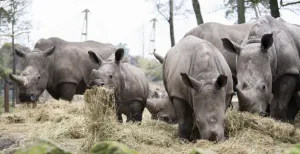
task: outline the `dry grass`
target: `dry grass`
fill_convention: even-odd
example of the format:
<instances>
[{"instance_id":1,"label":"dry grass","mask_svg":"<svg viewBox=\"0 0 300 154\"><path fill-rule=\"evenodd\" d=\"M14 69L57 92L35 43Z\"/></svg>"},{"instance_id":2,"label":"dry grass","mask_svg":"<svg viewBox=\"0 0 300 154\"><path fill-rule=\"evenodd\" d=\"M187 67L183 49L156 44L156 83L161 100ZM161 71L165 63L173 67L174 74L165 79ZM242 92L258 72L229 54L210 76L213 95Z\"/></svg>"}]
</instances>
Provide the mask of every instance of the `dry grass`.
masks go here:
<instances>
[{"instance_id":1,"label":"dry grass","mask_svg":"<svg viewBox=\"0 0 300 154\"><path fill-rule=\"evenodd\" d=\"M195 143L184 143L177 139L177 125L170 125L164 122L151 120L151 115L146 109L143 116L143 121L141 125L130 123L125 123L121 124L116 121L113 94L111 90L103 88L93 88L86 91L85 96L85 103L72 103L61 101L49 101L44 104L38 104L38 108L32 109L25 107L17 107L14 113L0 115L0 141L1 139L1 133L8 134L21 142L18 144L25 146L30 144L38 138L44 138L52 140L59 144L66 149L81 154L87 153L92 144L100 141L104 141L108 140L121 142L143 154L166 154L187 153L191 152L193 148L200 148L209 150L224 154L245 154L268 153L281 153L295 143L300 142L300 136L299 123L295 124L296 128L292 125L279 122L269 118L262 118L256 115L234 111L228 111L226 115L226 128L225 133L230 137L225 141L218 144L203 140L199 140Z\"/></svg>"},{"instance_id":2,"label":"dry grass","mask_svg":"<svg viewBox=\"0 0 300 154\"><path fill-rule=\"evenodd\" d=\"M226 113L226 133L230 138L224 142L218 144L207 141L200 140L195 143L182 143L177 137L177 125L170 125L163 122L155 121L151 120L148 111L144 116L143 123L140 125L129 123L118 124L115 119L114 108L110 108L106 103L102 103L107 96L109 98L113 95L108 93L110 92L102 88L95 88L86 92L85 96L86 100L86 104L90 110L87 115L88 118L92 124L88 124L88 135L95 137L87 141L88 146L96 142L108 140L121 142L143 154L162 153L166 154L170 153L189 153L194 147L212 150L219 153L226 153L230 154L239 153L281 153L287 148L295 143L300 142L300 130L292 125L279 122L269 118L263 118L259 116L247 113L241 113L233 110Z\"/></svg>"},{"instance_id":3,"label":"dry grass","mask_svg":"<svg viewBox=\"0 0 300 154\"><path fill-rule=\"evenodd\" d=\"M20 145L26 146L32 143L38 138L42 138L53 140L60 144L68 150L74 150L79 151L81 145L86 134L85 119L83 113L83 103L71 103L63 101L50 100L43 104L38 104L37 108L33 109L29 108L25 105L18 106L13 113L4 114L0 115L0 135L9 135L20 141ZM14 148L5 150L3 151L8 153L15 150L15 146Z\"/></svg>"}]
</instances>

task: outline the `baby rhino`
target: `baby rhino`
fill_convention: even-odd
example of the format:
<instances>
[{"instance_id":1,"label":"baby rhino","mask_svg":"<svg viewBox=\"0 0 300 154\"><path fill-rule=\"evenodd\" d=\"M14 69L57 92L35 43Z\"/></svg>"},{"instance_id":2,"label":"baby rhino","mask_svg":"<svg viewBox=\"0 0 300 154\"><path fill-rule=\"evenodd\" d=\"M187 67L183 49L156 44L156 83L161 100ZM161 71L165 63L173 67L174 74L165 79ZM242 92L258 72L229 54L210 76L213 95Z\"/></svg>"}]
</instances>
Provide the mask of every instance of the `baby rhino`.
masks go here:
<instances>
[{"instance_id":1,"label":"baby rhino","mask_svg":"<svg viewBox=\"0 0 300 154\"><path fill-rule=\"evenodd\" d=\"M166 89L174 106L175 112L178 118L179 130L179 137L183 139L190 139L195 137L191 136L192 132L194 121L202 139L206 139L212 141L220 141L224 140L224 129L225 111L231 100L233 93L233 88L232 75L229 66L220 52L211 43L193 36L187 36L172 48L169 51L163 61L163 78Z\"/></svg>"},{"instance_id":2,"label":"baby rhino","mask_svg":"<svg viewBox=\"0 0 300 154\"><path fill-rule=\"evenodd\" d=\"M149 91L148 84L145 74L138 68L127 63L122 63L121 61L124 55L124 50L120 47L113 56L109 58L105 61L98 57L93 51L89 51L89 56L92 61L100 65L100 68L97 70L92 70L91 74L91 78L88 86L104 86L113 87L116 93L117 118L119 122L122 122L123 120L121 115L124 114L127 116L127 121L140 122L142 121L142 114L146 105L146 103Z\"/></svg>"}]
</instances>

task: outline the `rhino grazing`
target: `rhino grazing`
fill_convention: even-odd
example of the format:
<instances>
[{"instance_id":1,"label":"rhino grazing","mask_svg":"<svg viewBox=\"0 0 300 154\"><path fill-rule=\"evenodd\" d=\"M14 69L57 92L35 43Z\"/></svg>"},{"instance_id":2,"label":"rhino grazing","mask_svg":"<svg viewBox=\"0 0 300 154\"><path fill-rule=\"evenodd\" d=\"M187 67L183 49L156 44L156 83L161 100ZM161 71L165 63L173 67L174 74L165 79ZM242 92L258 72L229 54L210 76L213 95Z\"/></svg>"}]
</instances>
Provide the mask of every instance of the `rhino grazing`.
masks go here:
<instances>
[{"instance_id":1,"label":"rhino grazing","mask_svg":"<svg viewBox=\"0 0 300 154\"><path fill-rule=\"evenodd\" d=\"M194 121L202 139L206 139L212 141L220 141L224 140L224 127L225 113L233 95L233 84L231 76L232 76L229 66L224 58L217 48L207 41L201 39L193 36L187 36L181 40L173 47L169 50L163 61L163 79L165 87L173 104L178 121L179 127L179 138L191 140L193 138L191 135Z\"/></svg>"},{"instance_id":2,"label":"rhino grazing","mask_svg":"<svg viewBox=\"0 0 300 154\"><path fill-rule=\"evenodd\" d=\"M146 76L142 70L134 66L127 63L122 63L121 61L124 55L124 50L121 48L114 52L116 53L110 57L114 57L114 59L110 58L105 61L98 57L93 51L89 51L90 60L101 66L98 70L94 69L91 73L91 79L89 82L89 86L103 86L112 87L115 89L116 95L117 117L119 122L123 122L122 115L124 113L127 117L127 121L140 122L142 121L142 114L144 110L149 92L149 88L148 83L146 79Z\"/></svg>"},{"instance_id":3,"label":"rhino grazing","mask_svg":"<svg viewBox=\"0 0 300 154\"><path fill-rule=\"evenodd\" d=\"M149 99L148 98L146 105L146 107L151 114L151 119L158 120L158 119L166 122L172 124L177 123L177 120L174 108L172 104L172 103L168 97L163 98Z\"/></svg>"},{"instance_id":4,"label":"rhino grazing","mask_svg":"<svg viewBox=\"0 0 300 154\"><path fill-rule=\"evenodd\" d=\"M299 60L299 49L296 45L300 40L295 40L291 33L290 29L279 21L270 16L263 16L254 24L241 46L226 38L222 39L224 46L226 50L237 54L237 79L238 77L237 93L239 101L240 110L258 113L262 113L266 111L268 105L270 104L270 112L272 117L285 121L294 119L299 109L295 100L297 100L297 93L296 85L299 80L300 61Z\"/></svg>"},{"instance_id":5,"label":"rhino grazing","mask_svg":"<svg viewBox=\"0 0 300 154\"><path fill-rule=\"evenodd\" d=\"M88 51L93 49L101 58L106 59L115 51L115 47L110 44L104 44L92 41L80 42L68 42L58 38L51 38L47 39L40 39L36 44L32 53L26 53L16 49L16 55L24 59L24 68L21 74L17 75L10 74L10 79L16 83L17 83L19 90L19 98L21 102L36 102L45 89L46 89L51 96L56 99L62 99L71 101L75 93L76 94L83 94L87 86L92 69L98 68L98 66L89 60Z\"/></svg>"}]
</instances>

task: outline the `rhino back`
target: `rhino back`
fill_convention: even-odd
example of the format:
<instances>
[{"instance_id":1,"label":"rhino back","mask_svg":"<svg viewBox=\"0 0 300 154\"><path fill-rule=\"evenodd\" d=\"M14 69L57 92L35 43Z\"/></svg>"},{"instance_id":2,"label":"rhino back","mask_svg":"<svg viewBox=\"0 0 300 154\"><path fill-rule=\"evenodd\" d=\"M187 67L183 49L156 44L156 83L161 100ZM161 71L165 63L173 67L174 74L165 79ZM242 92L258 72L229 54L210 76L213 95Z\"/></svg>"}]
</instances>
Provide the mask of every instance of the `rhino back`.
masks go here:
<instances>
[{"instance_id":1,"label":"rhino back","mask_svg":"<svg viewBox=\"0 0 300 154\"><path fill-rule=\"evenodd\" d=\"M186 73L190 76L197 79L201 75L207 75L215 79L218 75L223 74L229 76L228 81L227 87L227 92L232 92L232 83L231 72L227 63L224 58L214 46L210 43L204 40L197 38L193 36L188 36L183 39L167 53L164 63L163 76L164 74L164 83L171 100L175 97L186 100L188 100L189 94L189 89L182 81L180 73Z\"/></svg>"},{"instance_id":2,"label":"rhino back","mask_svg":"<svg viewBox=\"0 0 300 154\"><path fill-rule=\"evenodd\" d=\"M88 42L69 42L62 40L58 38L48 38L50 39L40 41L36 44L36 48L41 49L46 49L51 43L51 47L56 46L54 54L50 56L49 67L51 67L53 71L52 71L50 79L49 79L47 88L54 89L56 88L56 86L63 82L78 84L82 81L85 85L89 82L90 74L93 69L98 69L98 65L91 62L88 55L88 51L92 50L96 53L103 59L107 59L110 55L114 53L116 49L113 45L109 44L104 44L97 42L92 41Z\"/></svg>"},{"instance_id":3,"label":"rhino back","mask_svg":"<svg viewBox=\"0 0 300 154\"><path fill-rule=\"evenodd\" d=\"M298 53L300 53L300 25L292 24L285 21L281 18L280 17L277 21L281 22L287 29L289 33L293 38L293 39L295 42L296 48L297 46Z\"/></svg>"},{"instance_id":4,"label":"rhino back","mask_svg":"<svg viewBox=\"0 0 300 154\"><path fill-rule=\"evenodd\" d=\"M243 44L247 44L248 40L255 39L259 40L264 34L273 32L273 45L271 49L268 53L270 58L270 64L273 76L272 80L275 81L276 79L284 74L299 74L299 55L297 47L298 40L295 40L288 26L285 25L282 20L273 18L272 16L267 15L259 18L252 27L245 39Z\"/></svg>"},{"instance_id":5,"label":"rhino back","mask_svg":"<svg viewBox=\"0 0 300 154\"><path fill-rule=\"evenodd\" d=\"M144 72L140 69L134 66L127 63L123 63L122 65L121 63L121 71L124 76L125 87L123 91L121 92L123 97L125 97L125 99L129 99L143 101L145 104L148 97L149 92L149 88L147 80Z\"/></svg>"},{"instance_id":6,"label":"rhino back","mask_svg":"<svg viewBox=\"0 0 300 154\"><path fill-rule=\"evenodd\" d=\"M222 43L221 38L228 38L238 44L241 44L243 40L252 26L254 24L252 23L241 24L231 25L226 25L214 22L209 22L200 25L187 32L184 37L188 36L189 35L195 36L199 38L203 39L213 44L222 54L230 67L233 74L236 74L235 63L235 54L234 54L230 52L226 52L225 48L224 48Z\"/></svg>"},{"instance_id":7,"label":"rhino back","mask_svg":"<svg viewBox=\"0 0 300 154\"><path fill-rule=\"evenodd\" d=\"M299 74L300 67L299 58L299 54L294 41L292 37L287 33L285 31L279 30L275 30L277 31L273 31L273 34L275 49L272 51L275 52L273 57L276 58L277 64L275 65L271 65L272 69L274 73L273 74L273 81L274 81L279 77L285 74ZM273 67L278 66L275 68Z\"/></svg>"}]
</instances>

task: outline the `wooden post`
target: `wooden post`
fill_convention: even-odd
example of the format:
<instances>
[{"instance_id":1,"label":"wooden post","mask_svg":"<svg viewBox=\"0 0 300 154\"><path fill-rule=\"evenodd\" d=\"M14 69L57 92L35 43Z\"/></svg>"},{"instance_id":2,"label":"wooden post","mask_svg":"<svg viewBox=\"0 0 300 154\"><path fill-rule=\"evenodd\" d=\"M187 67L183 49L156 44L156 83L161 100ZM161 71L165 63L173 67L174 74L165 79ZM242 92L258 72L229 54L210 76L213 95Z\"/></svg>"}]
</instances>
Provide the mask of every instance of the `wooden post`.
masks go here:
<instances>
[{"instance_id":1,"label":"wooden post","mask_svg":"<svg viewBox=\"0 0 300 154\"><path fill-rule=\"evenodd\" d=\"M9 112L9 83L5 82L4 85L4 102L5 112Z\"/></svg>"}]
</instances>

